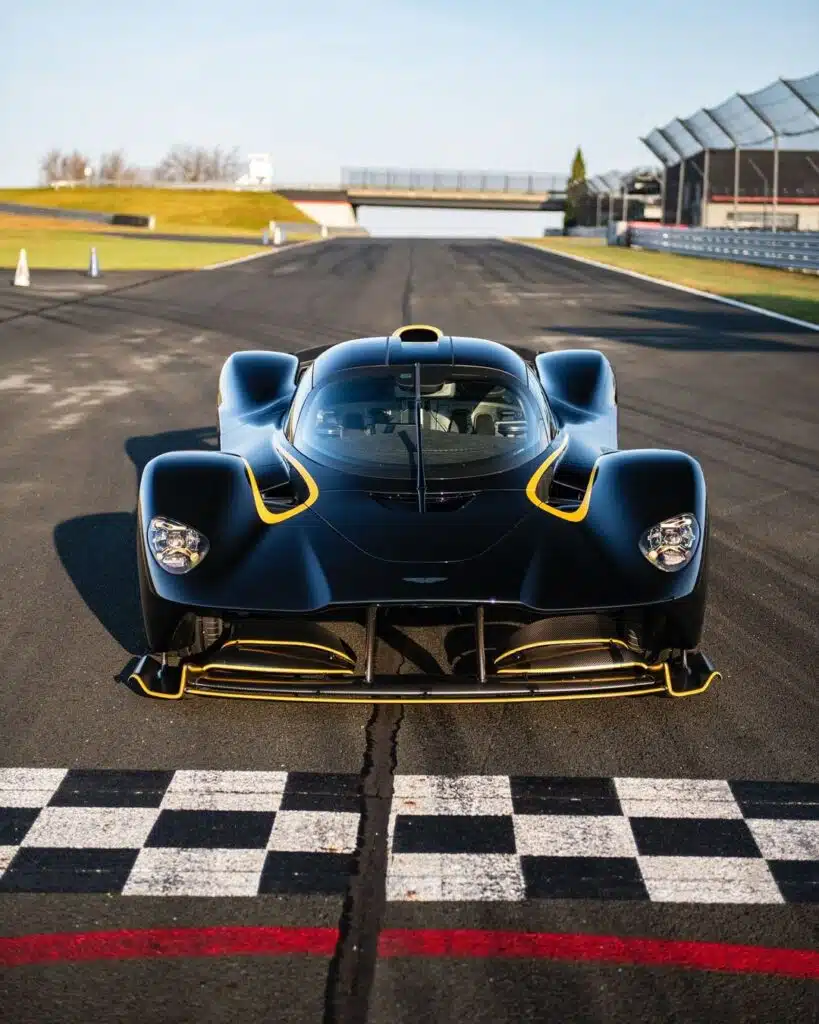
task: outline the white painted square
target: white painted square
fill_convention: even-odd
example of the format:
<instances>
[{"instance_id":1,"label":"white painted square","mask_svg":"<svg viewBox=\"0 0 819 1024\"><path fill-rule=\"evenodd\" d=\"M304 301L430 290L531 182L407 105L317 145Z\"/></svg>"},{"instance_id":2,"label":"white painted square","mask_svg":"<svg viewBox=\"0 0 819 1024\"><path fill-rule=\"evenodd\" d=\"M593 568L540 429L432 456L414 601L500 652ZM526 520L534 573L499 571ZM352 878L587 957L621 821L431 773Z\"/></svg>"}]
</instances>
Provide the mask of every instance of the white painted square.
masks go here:
<instances>
[{"instance_id":1,"label":"white painted square","mask_svg":"<svg viewBox=\"0 0 819 1024\"><path fill-rule=\"evenodd\" d=\"M47 805L67 773L67 769L46 769L0 768L0 806L9 807L43 807Z\"/></svg>"},{"instance_id":2,"label":"white painted square","mask_svg":"<svg viewBox=\"0 0 819 1024\"><path fill-rule=\"evenodd\" d=\"M657 902L720 903L783 903L784 899L770 872L765 860L755 858L687 857L644 856L639 858L639 864L650 899Z\"/></svg>"},{"instance_id":3,"label":"white painted square","mask_svg":"<svg viewBox=\"0 0 819 1024\"><path fill-rule=\"evenodd\" d=\"M21 845L30 847L123 848L137 849L143 846L159 814L158 808L116 807L47 807L42 810L22 841Z\"/></svg>"},{"instance_id":4,"label":"white painted square","mask_svg":"<svg viewBox=\"0 0 819 1024\"><path fill-rule=\"evenodd\" d=\"M718 818L737 819L743 816L726 780L616 778L614 782L624 813L630 817L695 818Z\"/></svg>"},{"instance_id":5,"label":"white painted square","mask_svg":"<svg viewBox=\"0 0 819 1024\"><path fill-rule=\"evenodd\" d=\"M0 846L0 878L8 867L19 848L18 846Z\"/></svg>"},{"instance_id":6,"label":"white painted square","mask_svg":"<svg viewBox=\"0 0 819 1024\"><path fill-rule=\"evenodd\" d=\"M394 854L390 859L387 876L387 899L393 901L521 901L525 899L525 885L518 856L505 854Z\"/></svg>"},{"instance_id":7,"label":"white painted square","mask_svg":"<svg viewBox=\"0 0 819 1024\"><path fill-rule=\"evenodd\" d=\"M456 777L417 775L395 776L392 809L392 814L421 815L511 815L513 811L510 778L506 776L462 776Z\"/></svg>"},{"instance_id":8,"label":"white painted square","mask_svg":"<svg viewBox=\"0 0 819 1024\"><path fill-rule=\"evenodd\" d=\"M261 771L235 771L177 770L162 800L161 809L220 810L231 811L236 810L276 812L279 808L287 779L287 772Z\"/></svg>"},{"instance_id":9,"label":"white painted square","mask_svg":"<svg viewBox=\"0 0 819 1024\"><path fill-rule=\"evenodd\" d=\"M638 851L628 819L620 816L586 815L514 815L513 822L515 834L516 850L519 855L597 857L636 857Z\"/></svg>"},{"instance_id":10,"label":"white painted square","mask_svg":"<svg viewBox=\"0 0 819 1024\"><path fill-rule=\"evenodd\" d=\"M813 820L746 819L746 823L751 831L763 857L772 860L819 860L819 821Z\"/></svg>"},{"instance_id":11,"label":"white painted square","mask_svg":"<svg viewBox=\"0 0 819 1024\"><path fill-rule=\"evenodd\" d=\"M123 895L174 896L252 896L257 895L266 854L265 850L227 849L194 849L148 848L140 851L123 891Z\"/></svg>"},{"instance_id":12,"label":"white painted square","mask_svg":"<svg viewBox=\"0 0 819 1024\"><path fill-rule=\"evenodd\" d=\"M345 812L278 811L267 847L270 851L297 852L350 853L355 852L360 818L359 813Z\"/></svg>"}]
</instances>

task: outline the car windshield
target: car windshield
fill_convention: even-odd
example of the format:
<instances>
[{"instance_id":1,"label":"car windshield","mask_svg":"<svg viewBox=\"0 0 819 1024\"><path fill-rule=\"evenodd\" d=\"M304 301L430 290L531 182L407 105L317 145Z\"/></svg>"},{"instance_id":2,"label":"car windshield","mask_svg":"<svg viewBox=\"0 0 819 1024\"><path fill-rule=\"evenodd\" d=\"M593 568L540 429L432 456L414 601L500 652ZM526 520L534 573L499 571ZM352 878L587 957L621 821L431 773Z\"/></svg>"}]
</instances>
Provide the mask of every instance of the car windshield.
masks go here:
<instances>
[{"instance_id":1,"label":"car windshield","mask_svg":"<svg viewBox=\"0 0 819 1024\"><path fill-rule=\"evenodd\" d=\"M342 470L392 478L415 479L418 471L418 423L424 473L426 480L475 476L500 472L530 456L534 445L542 445L548 438L548 427L526 384L503 372L478 368L423 365L358 369L341 373L310 393L296 421L293 445L313 459Z\"/></svg>"}]
</instances>

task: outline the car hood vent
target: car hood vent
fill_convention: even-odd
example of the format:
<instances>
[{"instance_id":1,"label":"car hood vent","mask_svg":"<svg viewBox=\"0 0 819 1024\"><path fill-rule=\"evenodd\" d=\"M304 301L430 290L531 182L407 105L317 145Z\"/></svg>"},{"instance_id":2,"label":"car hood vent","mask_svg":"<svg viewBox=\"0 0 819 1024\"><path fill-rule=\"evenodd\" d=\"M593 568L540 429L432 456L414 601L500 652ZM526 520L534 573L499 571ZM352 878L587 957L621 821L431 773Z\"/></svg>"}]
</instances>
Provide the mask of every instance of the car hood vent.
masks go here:
<instances>
[{"instance_id":1,"label":"car hood vent","mask_svg":"<svg viewBox=\"0 0 819 1024\"><path fill-rule=\"evenodd\" d=\"M476 497L475 492L446 492L436 493L427 491L425 497L425 502L427 509L456 511L465 507ZM414 508L418 506L418 496L416 490L406 492L371 492L370 497L385 508Z\"/></svg>"}]
</instances>

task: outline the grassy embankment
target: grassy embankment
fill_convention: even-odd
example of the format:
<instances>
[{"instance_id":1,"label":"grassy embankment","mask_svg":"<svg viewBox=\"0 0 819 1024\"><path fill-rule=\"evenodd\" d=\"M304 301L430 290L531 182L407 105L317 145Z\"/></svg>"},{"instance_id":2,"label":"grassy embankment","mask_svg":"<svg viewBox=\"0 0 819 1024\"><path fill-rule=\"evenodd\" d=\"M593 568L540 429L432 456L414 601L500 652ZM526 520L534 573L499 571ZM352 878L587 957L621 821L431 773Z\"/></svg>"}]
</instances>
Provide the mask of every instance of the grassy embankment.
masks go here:
<instances>
[{"instance_id":1,"label":"grassy embankment","mask_svg":"<svg viewBox=\"0 0 819 1024\"><path fill-rule=\"evenodd\" d=\"M133 229L80 221L0 214L0 267L14 267L21 248L25 248L31 269L61 268L84 269L88 264L91 245L96 247L102 270L138 269L192 269L262 251L248 245L153 239L148 229ZM293 203L274 193L139 188L79 187L75 189L0 189L0 202L4 202L100 212L155 216L155 231L181 234L236 235L258 238L271 220L312 223ZM135 237L117 237L124 232Z\"/></svg>"},{"instance_id":2,"label":"grassy embankment","mask_svg":"<svg viewBox=\"0 0 819 1024\"><path fill-rule=\"evenodd\" d=\"M604 240L557 237L547 237L538 239L519 239L546 248L581 256L613 266L635 271L653 277L705 291L815 323L819 323L819 276L790 271L606 245Z\"/></svg>"}]
</instances>

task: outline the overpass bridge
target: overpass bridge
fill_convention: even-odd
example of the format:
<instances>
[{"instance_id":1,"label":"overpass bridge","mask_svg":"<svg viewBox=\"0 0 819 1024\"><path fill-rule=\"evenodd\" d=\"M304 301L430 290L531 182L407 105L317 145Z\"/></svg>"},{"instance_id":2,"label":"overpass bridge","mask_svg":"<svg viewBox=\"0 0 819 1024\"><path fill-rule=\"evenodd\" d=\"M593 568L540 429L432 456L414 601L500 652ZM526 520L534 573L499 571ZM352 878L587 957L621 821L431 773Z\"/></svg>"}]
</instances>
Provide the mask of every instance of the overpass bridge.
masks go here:
<instances>
[{"instance_id":1,"label":"overpass bridge","mask_svg":"<svg viewBox=\"0 0 819 1024\"><path fill-rule=\"evenodd\" d=\"M295 203L316 219L320 219L321 204L344 204L351 212L354 221L358 207L365 206L481 210L536 211L563 211L565 204L567 175L547 173L400 169L388 168L343 168L339 184L276 184L275 190Z\"/></svg>"}]
</instances>

